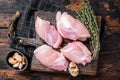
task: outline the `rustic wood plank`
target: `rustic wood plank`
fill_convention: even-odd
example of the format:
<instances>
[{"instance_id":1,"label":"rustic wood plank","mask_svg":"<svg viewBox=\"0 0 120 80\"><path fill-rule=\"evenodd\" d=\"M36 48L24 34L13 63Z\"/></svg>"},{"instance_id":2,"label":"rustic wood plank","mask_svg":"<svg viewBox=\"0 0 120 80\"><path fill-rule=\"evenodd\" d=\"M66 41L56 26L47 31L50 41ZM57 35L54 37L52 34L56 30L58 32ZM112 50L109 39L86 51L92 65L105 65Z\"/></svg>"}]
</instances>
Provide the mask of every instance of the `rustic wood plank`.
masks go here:
<instances>
[{"instance_id":1,"label":"rustic wood plank","mask_svg":"<svg viewBox=\"0 0 120 80\"><path fill-rule=\"evenodd\" d=\"M5 63L5 58L7 54L10 50L8 43L0 43L0 69L7 69L8 68Z\"/></svg>"},{"instance_id":2,"label":"rustic wood plank","mask_svg":"<svg viewBox=\"0 0 120 80\"><path fill-rule=\"evenodd\" d=\"M9 44L7 43L0 43L0 48L4 48L4 47L7 48L9 47ZM1 49L1 50L2 50L3 49Z\"/></svg>"},{"instance_id":3,"label":"rustic wood plank","mask_svg":"<svg viewBox=\"0 0 120 80\"><path fill-rule=\"evenodd\" d=\"M2 5L7 4L5 5L9 4L9 5L17 0L0 0L0 5Z\"/></svg>"},{"instance_id":4,"label":"rustic wood plank","mask_svg":"<svg viewBox=\"0 0 120 80\"><path fill-rule=\"evenodd\" d=\"M105 18L107 26L112 27L110 26L115 27L120 27L120 22L118 20L114 19L112 19L111 21L110 16L106 16Z\"/></svg>"},{"instance_id":5,"label":"rustic wood plank","mask_svg":"<svg viewBox=\"0 0 120 80\"><path fill-rule=\"evenodd\" d=\"M8 42L9 42L8 38L7 37L7 29L0 29L0 69L7 69L8 68L5 63L5 58L9 50L10 50Z\"/></svg>"},{"instance_id":6,"label":"rustic wood plank","mask_svg":"<svg viewBox=\"0 0 120 80\"><path fill-rule=\"evenodd\" d=\"M70 0L71 2L72 3L66 6L65 7L72 10L76 11L80 11L82 7L82 2L81 4L80 0Z\"/></svg>"},{"instance_id":7,"label":"rustic wood plank","mask_svg":"<svg viewBox=\"0 0 120 80\"><path fill-rule=\"evenodd\" d=\"M6 29L0 29L0 38L7 38L7 34L8 30Z\"/></svg>"},{"instance_id":8,"label":"rustic wood plank","mask_svg":"<svg viewBox=\"0 0 120 80\"><path fill-rule=\"evenodd\" d=\"M22 80L72 80L70 78L72 77L65 75L63 75L52 74L46 73L31 72L27 71L29 72L25 71L23 72L19 72L11 70L0 70L0 79L4 80L2 79L7 80L12 80L10 79L15 80L19 80L17 79ZM31 76L32 75L34 76Z\"/></svg>"},{"instance_id":9,"label":"rustic wood plank","mask_svg":"<svg viewBox=\"0 0 120 80\"><path fill-rule=\"evenodd\" d=\"M120 27L116 26L111 27L113 26L109 27L108 30L107 35L110 35L114 33L120 33Z\"/></svg>"},{"instance_id":10,"label":"rustic wood plank","mask_svg":"<svg viewBox=\"0 0 120 80\"><path fill-rule=\"evenodd\" d=\"M116 52L120 50L119 47L120 49L120 27L116 28L118 27L114 27L112 28L107 31L110 31L106 34L108 35L103 43L104 45L100 48L102 48L101 51L103 54L106 53L112 53L113 51L113 54L116 50ZM112 29L112 31L110 30Z\"/></svg>"},{"instance_id":11,"label":"rustic wood plank","mask_svg":"<svg viewBox=\"0 0 120 80\"><path fill-rule=\"evenodd\" d=\"M20 9L22 5L20 3L15 0L0 0L0 13L9 13L7 12L12 13L13 13Z\"/></svg>"},{"instance_id":12,"label":"rustic wood plank","mask_svg":"<svg viewBox=\"0 0 120 80\"><path fill-rule=\"evenodd\" d=\"M8 43L10 41L6 38L0 38L0 43Z\"/></svg>"},{"instance_id":13,"label":"rustic wood plank","mask_svg":"<svg viewBox=\"0 0 120 80\"><path fill-rule=\"evenodd\" d=\"M0 28L7 28L7 26L11 18L15 13L11 13L11 15L8 11L8 13L0 13Z\"/></svg>"},{"instance_id":14,"label":"rustic wood plank","mask_svg":"<svg viewBox=\"0 0 120 80\"><path fill-rule=\"evenodd\" d=\"M3 80L19 80L17 79L22 80L30 80L31 76L30 75L26 76L21 75L17 72L12 70L0 70L0 79Z\"/></svg>"}]
</instances>

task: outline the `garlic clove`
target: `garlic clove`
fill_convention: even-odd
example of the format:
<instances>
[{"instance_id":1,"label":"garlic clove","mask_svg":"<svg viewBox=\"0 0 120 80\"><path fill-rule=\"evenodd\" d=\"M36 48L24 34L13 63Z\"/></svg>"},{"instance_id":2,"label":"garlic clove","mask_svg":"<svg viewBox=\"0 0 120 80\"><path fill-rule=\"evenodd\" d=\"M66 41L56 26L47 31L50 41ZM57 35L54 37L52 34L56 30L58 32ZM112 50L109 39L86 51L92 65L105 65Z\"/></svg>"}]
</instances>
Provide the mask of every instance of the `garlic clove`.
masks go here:
<instances>
[{"instance_id":1,"label":"garlic clove","mask_svg":"<svg viewBox=\"0 0 120 80\"><path fill-rule=\"evenodd\" d=\"M22 69L23 65L24 64L20 63L18 68L21 69Z\"/></svg>"},{"instance_id":2,"label":"garlic clove","mask_svg":"<svg viewBox=\"0 0 120 80\"><path fill-rule=\"evenodd\" d=\"M78 76L79 72L73 72L70 74L74 77Z\"/></svg>"},{"instance_id":3,"label":"garlic clove","mask_svg":"<svg viewBox=\"0 0 120 80\"><path fill-rule=\"evenodd\" d=\"M76 67L77 66L74 62L70 62L69 67Z\"/></svg>"},{"instance_id":4,"label":"garlic clove","mask_svg":"<svg viewBox=\"0 0 120 80\"><path fill-rule=\"evenodd\" d=\"M21 64L22 63L24 66L25 64L25 58L23 56Z\"/></svg>"},{"instance_id":5,"label":"garlic clove","mask_svg":"<svg viewBox=\"0 0 120 80\"><path fill-rule=\"evenodd\" d=\"M75 71L74 70L74 68L68 68L69 72Z\"/></svg>"},{"instance_id":6,"label":"garlic clove","mask_svg":"<svg viewBox=\"0 0 120 80\"><path fill-rule=\"evenodd\" d=\"M13 59L15 59L15 56L20 54L17 52L15 52L13 56Z\"/></svg>"},{"instance_id":7,"label":"garlic clove","mask_svg":"<svg viewBox=\"0 0 120 80\"><path fill-rule=\"evenodd\" d=\"M9 63L12 64L16 64L17 62L18 61L14 60L11 56L8 60Z\"/></svg>"},{"instance_id":8,"label":"garlic clove","mask_svg":"<svg viewBox=\"0 0 120 80\"><path fill-rule=\"evenodd\" d=\"M74 77L78 75L79 73L79 69L77 65L73 62L70 62L68 70L70 74Z\"/></svg>"},{"instance_id":9,"label":"garlic clove","mask_svg":"<svg viewBox=\"0 0 120 80\"><path fill-rule=\"evenodd\" d=\"M69 73L74 77L76 77L79 73L79 71L77 71L74 69L69 68Z\"/></svg>"},{"instance_id":10,"label":"garlic clove","mask_svg":"<svg viewBox=\"0 0 120 80\"><path fill-rule=\"evenodd\" d=\"M15 68L18 68L20 63L18 62L12 66Z\"/></svg>"},{"instance_id":11,"label":"garlic clove","mask_svg":"<svg viewBox=\"0 0 120 80\"><path fill-rule=\"evenodd\" d=\"M79 70L77 66L74 70L74 71L78 72Z\"/></svg>"},{"instance_id":12,"label":"garlic clove","mask_svg":"<svg viewBox=\"0 0 120 80\"><path fill-rule=\"evenodd\" d=\"M17 54L13 57L19 62L23 62L21 61L23 60L21 55Z\"/></svg>"}]
</instances>

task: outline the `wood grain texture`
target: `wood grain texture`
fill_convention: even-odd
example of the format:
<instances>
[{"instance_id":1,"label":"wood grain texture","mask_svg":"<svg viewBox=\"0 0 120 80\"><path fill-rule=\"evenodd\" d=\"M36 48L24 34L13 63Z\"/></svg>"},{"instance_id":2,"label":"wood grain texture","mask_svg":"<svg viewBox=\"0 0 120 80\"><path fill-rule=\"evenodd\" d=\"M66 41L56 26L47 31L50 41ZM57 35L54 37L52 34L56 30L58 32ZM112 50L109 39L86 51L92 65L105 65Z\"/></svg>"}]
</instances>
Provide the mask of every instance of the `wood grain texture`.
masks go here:
<instances>
[{"instance_id":1,"label":"wood grain texture","mask_svg":"<svg viewBox=\"0 0 120 80\"><path fill-rule=\"evenodd\" d=\"M6 29L11 17L12 17L14 13L11 14L9 13L4 14L6 13L0 13L0 28L2 28Z\"/></svg>"},{"instance_id":2,"label":"wood grain texture","mask_svg":"<svg viewBox=\"0 0 120 80\"><path fill-rule=\"evenodd\" d=\"M7 38L7 34L8 30L6 29L0 29L0 38Z\"/></svg>"},{"instance_id":3,"label":"wood grain texture","mask_svg":"<svg viewBox=\"0 0 120 80\"><path fill-rule=\"evenodd\" d=\"M35 71L46 72L52 73L56 73L60 74L58 73L65 74L69 74L68 70L67 72L62 71L62 72L52 70L42 65L35 57L34 55L33 57L31 66L31 70ZM96 71L97 65L97 60L93 61L89 64L85 65L87 66L78 65L80 70L80 73L78 74L83 75L96 75L96 73L97 69Z\"/></svg>"},{"instance_id":4,"label":"wood grain texture","mask_svg":"<svg viewBox=\"0 0 120 80\"><path fill-rule=\"evenodd\" d=\"M120 27L120 22L115 19L110 19L110 16L106 16L105 18L106 22L107 25L113 27Z\"/></svg>"}]
</instances>

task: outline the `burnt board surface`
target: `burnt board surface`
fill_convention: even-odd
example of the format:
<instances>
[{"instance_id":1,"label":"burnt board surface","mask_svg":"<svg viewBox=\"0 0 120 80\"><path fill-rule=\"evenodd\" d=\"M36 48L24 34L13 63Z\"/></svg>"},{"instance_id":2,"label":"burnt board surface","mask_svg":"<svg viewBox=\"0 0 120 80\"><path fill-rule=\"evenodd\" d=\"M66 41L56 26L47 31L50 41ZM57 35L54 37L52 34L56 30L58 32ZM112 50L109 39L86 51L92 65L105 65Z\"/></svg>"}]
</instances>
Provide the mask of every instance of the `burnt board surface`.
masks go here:
<instances>
[{"instance_id":1,"label":"burnt board surface","mask_svg":"<svg viewBox=\"0 0 120 80\"><path fill-rule=\"evenodd\" d=\"M80 72L79 74L82 75L96 75L97 68L97 64L98 56L97 54L97 58L90 63L84 66L82 65L78 65ZM31 64L31 68L30 69L34 71L48 72L57 73L69 74L69 73L67 70L66 72L62 71L63 72L53 70L48 68L44 66L36 59L34 55L33 55ZM50 12L38 11L36 12L35 13L35 20L37 16L38 17L39 17L46 20L50 21L51 24L55 25L55 19L56 13ZM100 21L98 17L99 24L100 26Z\"/></svg>"}]
</instances>

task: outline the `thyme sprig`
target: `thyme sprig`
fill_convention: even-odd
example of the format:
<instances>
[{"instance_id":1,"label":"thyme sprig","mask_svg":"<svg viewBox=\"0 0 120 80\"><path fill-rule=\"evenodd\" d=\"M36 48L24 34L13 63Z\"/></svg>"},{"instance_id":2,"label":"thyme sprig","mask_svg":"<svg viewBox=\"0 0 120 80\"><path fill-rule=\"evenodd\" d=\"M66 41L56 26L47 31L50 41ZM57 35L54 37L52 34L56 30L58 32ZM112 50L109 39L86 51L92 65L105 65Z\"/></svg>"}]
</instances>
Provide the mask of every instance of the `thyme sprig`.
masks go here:
<instances>
[{"instance_id":1,"label":"thyme sprig","mask_svg":"<svg viewBox=\"0 0 120 80\"><path fill-rule=\"evenodd\" d=\"M93 59L96 59L98 52L100 49L99 33L99 28L97 24L96 17L94 14L94 12L90 5L90 4L89 0L81 0L82 4L83 5L81 10L78 12L77 13L77 18L80 19L81 22L85 24L89 31L91 35L90 42L90 47L92 54Z\"/></svg>"}]
</instances>

